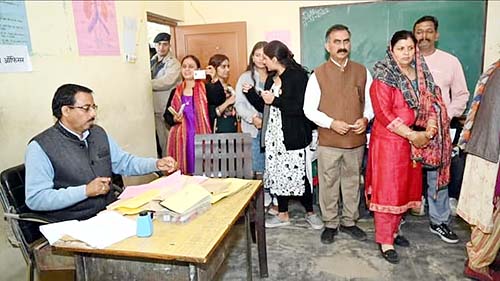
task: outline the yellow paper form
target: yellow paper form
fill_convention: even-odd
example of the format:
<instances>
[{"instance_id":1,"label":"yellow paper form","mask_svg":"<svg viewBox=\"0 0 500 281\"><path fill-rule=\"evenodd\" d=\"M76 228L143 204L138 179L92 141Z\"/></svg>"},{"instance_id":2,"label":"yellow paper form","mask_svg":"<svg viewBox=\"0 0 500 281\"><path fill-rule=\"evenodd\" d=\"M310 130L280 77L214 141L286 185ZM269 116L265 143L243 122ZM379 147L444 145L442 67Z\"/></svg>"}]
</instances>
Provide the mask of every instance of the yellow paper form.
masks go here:
<instances>
[{"instance_id":1,"label":"yellow paper form","mask_svg":"<svg viewBox=\"0 0 500 281\"><path fill-rule=\"evenodd\" d=\"M213 194L212 197L211 203L213 204L226 197L238 192L243 189L247 187L251 186L252 182L249 180L240 179L236 178L227 178L220 181L224 184L229 184L225 191L217 194Z\"/></svg>"},{"instance_id":2,"label":"yellow paper form","mask_svg":"<svg viewBox=\"0 0 500 281\"><path fill-rule=\"evenodd\" d=\"M210 193L199 184L186 184L183 189L177 192L160 203L163 206L177 213L181 214L194 207L204 201L210 198Z\"/></svg>"},{"instance_id":3,"label":"yellow paper form","mask_svg":"<svg viewBox=\"0 0 500 281\"><path fill-rule=\"evenodd\" d=\"M154 190L150 190L143 193L135 197L127 199L119 200L111 204L106 208L109 210L115 210L121 213L126 215L130 215L139 213L142 209L141 207L158 197L161 191L155 188Z\"/></svg>"}]
</instances>

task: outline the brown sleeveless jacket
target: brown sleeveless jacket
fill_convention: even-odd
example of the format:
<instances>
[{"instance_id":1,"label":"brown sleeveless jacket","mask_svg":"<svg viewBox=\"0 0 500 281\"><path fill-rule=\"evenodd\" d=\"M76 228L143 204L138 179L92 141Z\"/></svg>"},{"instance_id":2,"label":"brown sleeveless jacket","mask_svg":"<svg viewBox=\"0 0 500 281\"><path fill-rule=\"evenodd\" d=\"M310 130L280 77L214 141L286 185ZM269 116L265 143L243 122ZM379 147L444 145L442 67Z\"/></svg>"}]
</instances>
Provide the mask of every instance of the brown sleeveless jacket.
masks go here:
<instances>
[{"instance_id":1,"label":"brown sleeveless jacket","mask_svg":"<svg viewBox=\"0 0 500 281\"><path fill-rule=\"evenodd\" d=\"M340 120L352 125L358 119L363 117L365 98L365 89L367 72L364 66L350 60L349 61L343 71L329 59L329 60L315 69L315 74L319 84L321 92L321 97L319 107L319 111L323 112L336 120ZM324 146L340 148L354 148L366 144L366 134L357 135L351 130L345 135L341 135L331 129L319 128L319 145Z\"/></svg>"}]
</instances>

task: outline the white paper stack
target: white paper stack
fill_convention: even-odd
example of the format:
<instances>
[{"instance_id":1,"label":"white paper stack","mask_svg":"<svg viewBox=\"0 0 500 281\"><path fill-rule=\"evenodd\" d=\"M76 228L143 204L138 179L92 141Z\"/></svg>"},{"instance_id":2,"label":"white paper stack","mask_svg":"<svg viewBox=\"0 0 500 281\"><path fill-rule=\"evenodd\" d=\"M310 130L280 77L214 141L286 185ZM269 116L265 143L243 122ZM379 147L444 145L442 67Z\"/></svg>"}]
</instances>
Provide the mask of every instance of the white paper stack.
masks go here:
<instances>
[{"instance_id":1,"label":"white paper stack","mask_svg":"<svg viewBox=\"0 0 500 281\"><path fill-rule=\"evenodd\" d=\"M39 228L51 245L65 235L68 235L87 244L92 247L97 248L104 248L132 236L136 235L136 221L126 218L118 213L113 211L103 211L96 216L84 221L69 221L44 225Z\"/></svg>"}]
</instances>

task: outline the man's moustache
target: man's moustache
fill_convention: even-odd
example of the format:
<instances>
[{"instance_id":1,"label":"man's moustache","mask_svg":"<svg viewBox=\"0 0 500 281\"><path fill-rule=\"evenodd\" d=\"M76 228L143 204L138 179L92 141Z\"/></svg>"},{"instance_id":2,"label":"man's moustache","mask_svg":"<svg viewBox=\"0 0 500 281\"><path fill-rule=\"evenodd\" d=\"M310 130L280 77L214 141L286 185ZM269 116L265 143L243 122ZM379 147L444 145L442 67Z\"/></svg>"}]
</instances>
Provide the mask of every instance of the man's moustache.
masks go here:
<instances>
[{"instance_id":1,"label":"man's moustache","mask_svg":"<svg viewBox=\"0 0 500 281\"><path fill-rule=\"evenodd\" d=\"M339 53L347 53L348 52L347 49L340 49L336 52Z\"/></svg>"},{"instance_id":2,"label":"man's moustache","mask_svg":"<svg viewBox=\"0 0 500 281\"><path fill-rule=\"evenodd\" d=\"M430 42L429 41L431 40L425 39L421 39L417 42L420 43L424 41Z\"/></svg>"}]
</instances>

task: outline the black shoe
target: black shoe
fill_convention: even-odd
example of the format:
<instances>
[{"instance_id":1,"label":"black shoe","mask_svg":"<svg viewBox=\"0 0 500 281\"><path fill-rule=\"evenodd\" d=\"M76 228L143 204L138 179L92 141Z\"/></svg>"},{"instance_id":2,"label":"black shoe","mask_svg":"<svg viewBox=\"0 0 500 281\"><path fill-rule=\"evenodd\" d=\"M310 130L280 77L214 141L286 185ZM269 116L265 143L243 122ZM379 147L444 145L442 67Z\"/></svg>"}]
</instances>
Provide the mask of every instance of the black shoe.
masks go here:
<instances>
[{"instance_id":1,"label":"black shoe","mask_svg":"<svg viewBox=\"0 0 500 281\"><path fill-rule=\"evenodd\" d=\"M395 239L394 240L394 244L395 244L402 247L409 247L410 245L410 243L408 239L401 235L397 235Z\"/></svg>"},{"instance_id":2,"label":"black shoe","mask_svg":"<svg viewBox=\"0 0 500 281\"><path fill-rule=\"evenodd\" d=\"M451 243L452 244L460 242L458 237L447 225L443 223L439 225L436 225L431 223L429 228L431 232L437 235L444 241L447 243Z\"/></svg>"},{"instance_id":3,"label":"black shoe","mask_svg":"<svg viewBox=\"0 0 500 281\"><path fill-rule=\"evenodd\" d=\"M367 236L365 232L357 226L355 225L347 227L348 226L342 226L340 227L340 231L341 231L348 234L353 238L360 241L363 241L367 239Z\"/></svg>"},{"instance_id":4,"label":"black shoe","mask_svg":"<svg viewBox=\"0 0 500 281\"><path fill-rule=\"evenodd\" d=\"M385 253L382 249L381 243L380 245L379 243L379 248L380 252L384 258L384 259L393 264L398 264L399 262L399 256L397 252L393 249L386 250Z\"/></svg>"},{"instance_id":5,"label":"black shoe","mask_svg":"<svg viewBox=\"0 0 500 281\"><path fill-rule=\"evenodd\" d=\"M338 231L337 228L331 228L325 227L321 235L321 242L324 244L329 244L333 243L334 239L334 236L337 235Z\"/></svg>"}]
</instances>

